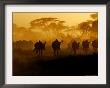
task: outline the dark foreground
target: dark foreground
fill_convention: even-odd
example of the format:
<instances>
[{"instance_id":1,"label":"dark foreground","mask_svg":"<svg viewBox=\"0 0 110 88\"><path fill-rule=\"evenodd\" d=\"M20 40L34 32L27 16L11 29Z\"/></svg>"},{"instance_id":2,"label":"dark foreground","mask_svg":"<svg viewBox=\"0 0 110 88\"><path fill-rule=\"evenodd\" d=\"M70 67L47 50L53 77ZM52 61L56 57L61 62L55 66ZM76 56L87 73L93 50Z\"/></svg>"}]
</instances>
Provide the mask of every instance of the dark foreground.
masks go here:
<instances>
[{"instance_id":1,"label":"dark foreground","mask_svg":"<svg viewBox=\"0 0 110 88\"><path fill-rule=\"evenodd\" d=\"M45 60L41 59L40 58L45 58L43 57L33 57L34 59L26 63L21 62L14 59L13 62L13 75L16 76L94 76L98 75L98 54L93 54L95 55L90 55L86 56L82 55L83 56L71 56L71 55L66 57L62 57L62 58L57 57L54 59ZM35 58L39 58L38 60Z\"/></svg>"}]
</instances>

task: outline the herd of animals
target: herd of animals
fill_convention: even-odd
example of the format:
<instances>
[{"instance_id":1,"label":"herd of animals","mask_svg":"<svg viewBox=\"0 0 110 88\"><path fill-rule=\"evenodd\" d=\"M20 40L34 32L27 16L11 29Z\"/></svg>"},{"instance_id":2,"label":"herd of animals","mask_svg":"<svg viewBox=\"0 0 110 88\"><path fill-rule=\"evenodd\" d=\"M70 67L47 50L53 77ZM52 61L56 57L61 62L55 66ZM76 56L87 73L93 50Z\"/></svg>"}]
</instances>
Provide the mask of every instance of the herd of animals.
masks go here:
<instances>
[{"instance_id":1,"label":"herd of animals","mask_svg":"<svg viewBox=\"0 0 110 88\"><path fill-rule=\"evenodd\" d=\"M45 49L46 42L44 42L44 43L39 40L39 41L34 44L34 50L33 51L37 53L35 54L39 54L37 55L41 56L43 55L43 52ZM89 48L89 44L91 43L94 50L95 51L97 51L98 47L98 40L94 40L91 42L87 41L89 40L86 40L82 41L82 46L84 51L85 51L86 53ZM53 55L56 56L58 56L61 49L60 46L61 48L61 43L63 43L63 41L61 41L59 42L56 38L56 40L52 42ZM80 47L80 42L74 41L73 40L71 48L73 49L74 53L75 55L76 53L76 52Z\"/></svg>"}]
</instances>

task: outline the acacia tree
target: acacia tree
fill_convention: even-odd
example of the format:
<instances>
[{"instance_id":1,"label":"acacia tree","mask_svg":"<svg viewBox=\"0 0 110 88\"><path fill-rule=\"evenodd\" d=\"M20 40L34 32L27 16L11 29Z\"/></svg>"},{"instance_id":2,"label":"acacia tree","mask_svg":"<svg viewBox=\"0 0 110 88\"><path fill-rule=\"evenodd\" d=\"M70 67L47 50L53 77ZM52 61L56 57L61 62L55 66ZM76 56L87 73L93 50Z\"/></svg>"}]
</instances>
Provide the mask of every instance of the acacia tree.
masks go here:
<instances>
[{"instance_id":1,"label":"acacia tree","mask_svg":"<svg viewBox=\"0 0 110 88\"><path fill-rule=\"evenodd\" d=\"M89 16L93 19L92 20L88 20L85 22L81 22L83 23L78 24L78 29L82 31L82 33L81 38L83 35L87 35L91 32L97 32L98 30L98 14L93 14Z\"/></svg>"},{"instance_id":2,"label":"acacia tree","mask_svg":"<svg viewBox=\"0 0 110 88\"><path fill-rule=\"evenodd\" d=\"M57 18L53 18L49 17L47 18L42 18L34 20L30 22L31 26L31 28L36 28L37 27L43 30L43 31L50 32L50 31L56 33L54 34L58 35L60 31L68 27L64 25L65 21L58 20Z\"/></svg>"},{"instance_id":3,"label":"acacia tree","mask_svg":"<svg viewBox=\"0 0 110 88\"><path fill-rule=\"evenodd\" d=\"M92 14L91 17L93 19L92 26L92 31L98 32L98 13L94 14Z\"/></svg>"}]
</instances>

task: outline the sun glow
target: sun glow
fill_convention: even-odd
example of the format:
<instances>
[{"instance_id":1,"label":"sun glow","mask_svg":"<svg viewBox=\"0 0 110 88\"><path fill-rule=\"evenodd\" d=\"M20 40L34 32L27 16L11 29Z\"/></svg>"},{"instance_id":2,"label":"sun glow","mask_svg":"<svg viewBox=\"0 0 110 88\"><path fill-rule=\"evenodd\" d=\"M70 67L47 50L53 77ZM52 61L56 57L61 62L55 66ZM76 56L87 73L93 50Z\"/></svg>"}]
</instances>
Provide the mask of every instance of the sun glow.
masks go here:
<instances>
[{"instance_id":1,"label":"sun glow","mask_svg":"<svg viewBox=\"0 0 110 88\"><path fill-rule=\"evenodd\" d=\"M97 21L98 14L94 12L92 13L15 13L17 12L13 13L13 41L24 40L30 40L34 41L39 40L51 41L57 38L64 41L69 40L67 41L74 39L83 39L85 38L90 39L92 36L92 38L96 38L98 35L97 22L96 24L95 20ZM90 31L88 31L88 26L89 28ZM95 30L95 31L92 30L96 29ZM93 24L93 28L92 26Z\"/></svg>"}]
</instances>

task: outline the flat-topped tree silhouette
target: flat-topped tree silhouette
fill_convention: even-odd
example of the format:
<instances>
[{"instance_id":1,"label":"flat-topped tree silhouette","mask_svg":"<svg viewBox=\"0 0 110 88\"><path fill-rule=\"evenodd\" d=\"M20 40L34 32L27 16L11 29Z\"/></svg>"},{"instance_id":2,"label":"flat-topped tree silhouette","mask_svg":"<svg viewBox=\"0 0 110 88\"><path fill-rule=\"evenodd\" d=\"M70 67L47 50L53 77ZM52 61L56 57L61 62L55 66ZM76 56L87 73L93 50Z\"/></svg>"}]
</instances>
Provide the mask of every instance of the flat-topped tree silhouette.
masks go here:
<instances>
[{"instance_id":1,"label":"flat-topped tree silhouette","mask_svg":"<svg viewBox=\"0 0 110 88\"><path fill-rule=\"evenodd\" d=\"M78 25L78 29L82 31L82 33L80 37L84 36L85 35L89 35L89 32L98 32L98 14L93 14L89 16L93 19L89 20L88 20L79 24Z\"/></svg>"},{"instance_id":2,"label":"flat-topped tree silhouette","mask_svg":"<svg viewBox=\"0 0 110 88\"><path fill-rule=\"evenodd\" d=\"M58 20L58 18L46 17L48 18L42 18L36 19L30 22L31 27L30 26L30 30L32 28L37 28L36 27L41 29L46 32L52 31L50 32L52 32L57 36L59 36L61 32L61 30L65 29L66 28L68 27L64 25L65 21ZM36 30L37 29L35 29L35 30Z\"/></svg>"},{"instance_id":3,"label":"flat-topped tree silhouette","mask_svg":"<svg viewBox=\"0 0 110 88\"><path fill-rule=\"evenodd\" d=\"M78 25L79 27L79 29L84 30L82 32L82 36L88 33L89 32L91 27L90 26L90 20L89 22L87 21L88 22L83 22Z\"/></svg>"},{"instance_id":4,"label":"flat-topped tree silhouette","mask_svg":"<svg viewBox=\"0 0 110 88\"><path fill-rule=\"evenodd\" d=\"M30 22L31 26L32 27L36 27L37 26L43 29L44 29L48 26L50 22L55 22L57 18L38 18L40 19L36 19Z\"/></svg>"},{"instance_id":5,"label":"flat-topped tree silhouette","mask_svg":"<svg viewBox=\"0 0 110 88\"><path fill-rule=\"evenodd\" d=\"M96 14L92 14L90 15L93 20L98 20L98 13L94 13Z\"/></svg>"}]
</instances>

